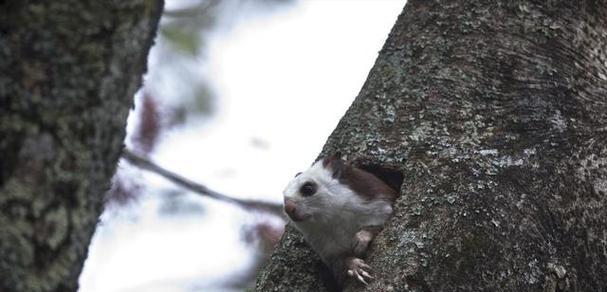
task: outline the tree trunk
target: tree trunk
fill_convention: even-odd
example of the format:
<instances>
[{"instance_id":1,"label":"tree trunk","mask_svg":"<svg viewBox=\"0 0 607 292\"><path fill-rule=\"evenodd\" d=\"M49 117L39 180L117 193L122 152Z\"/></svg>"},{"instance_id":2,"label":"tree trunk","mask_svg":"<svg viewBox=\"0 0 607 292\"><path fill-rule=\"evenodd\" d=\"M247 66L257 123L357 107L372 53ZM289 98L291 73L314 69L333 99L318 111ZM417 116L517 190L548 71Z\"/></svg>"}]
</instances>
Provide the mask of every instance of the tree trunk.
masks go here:
<instances>
[{"instance_id":1,"label":"tree trunk","mask_svg":"<svg viewBox=\"0 0 607 292\"><path fill-rule=\"evenodd\" d=\"M372 246L368 258L377 278L365 291L607 291L607 46L607 1L435 1L409 0L387 40L361 92L326 143L323 154L339 151L355 164L398 170L404 178L393 216ZM325 291L317 258L293 229L289 228L268 264L258 277L257 291ZM362 285L349 281L346 291L363 291Z\"/></svg>"},{"instance_id":2,"label":"tree trunk","mask_svg":"<svg viewBox=\"0 0 607 292\"><path fill-rule=\"evenodd\" d=\"M153 40L162 7L162 0L109 1L81 0L44 1L21 0L17 1L0 1L0 115L0 292L77 291L77 282L92 234L103 205L103 194L107 190L118 159L121 153L127 115L133 104L132 97L141 84L141 77L146 67L146 57Z\"/></svg>"}]
</instances>

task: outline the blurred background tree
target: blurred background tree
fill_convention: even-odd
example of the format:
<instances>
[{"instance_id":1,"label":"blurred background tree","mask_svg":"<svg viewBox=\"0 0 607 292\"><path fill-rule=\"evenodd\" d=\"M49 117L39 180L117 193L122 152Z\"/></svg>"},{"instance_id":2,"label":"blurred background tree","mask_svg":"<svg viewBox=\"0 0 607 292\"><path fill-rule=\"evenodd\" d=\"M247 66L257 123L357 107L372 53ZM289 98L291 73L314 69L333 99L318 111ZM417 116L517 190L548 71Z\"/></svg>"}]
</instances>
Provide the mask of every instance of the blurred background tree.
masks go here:
<instances>
[{"instance_id":1,"label":"blurred background tree","mask_svg":"<svg viewBox=\"0 0 607 292\"><path fill-rule=\"evenodd\" d=\"M145 70L147 55L153 41L162 8L162 1L149 0L121 2L68 0L64 1L0 1L0 116L0 291L22 292L77 291L77 282L96 223L103 208L103 194L107 189L122 149L128 112L133 104L132 97L141 84L141 77Z\"/></svg>"}]
</instances>

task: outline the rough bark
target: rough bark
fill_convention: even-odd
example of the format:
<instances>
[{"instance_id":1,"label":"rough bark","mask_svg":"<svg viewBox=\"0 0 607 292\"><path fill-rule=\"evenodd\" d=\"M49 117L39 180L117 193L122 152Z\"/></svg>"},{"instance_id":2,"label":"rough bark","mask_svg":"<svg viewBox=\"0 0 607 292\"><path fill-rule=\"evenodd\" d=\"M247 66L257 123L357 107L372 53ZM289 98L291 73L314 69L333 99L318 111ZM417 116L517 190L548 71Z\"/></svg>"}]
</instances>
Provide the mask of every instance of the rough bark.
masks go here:
<instances>
[{"instance_id":1,"label":"rough bark","mask_svg":"<svg viewBox=\"0 0 607 292\"><path fill-rule=\"evenodd\" d=\"M146 57L153 40L162 7L162 0L111 1L79 0L47 1L21 0L17 1L0 1L0 115L0 291L20 292L77 291L77 279L87 252L87 248L103 204L103 193L107 190L118 159L121 153L127 115L133 103L132 97L141 84L141 77L146 67Z\"/></svg>"},{"instance_id":2,"label":"rough bark","mask_svg":"<svg viewBox=\"0 0 607 292\"><path fill-rule=\"evenodd\" d=\"M377 278L368 288L349 282L348 291L607 291L607 1L433 1L409 0L388 38L362 90L326 143L322 153L340 151L356 164L381 166L399 171L404 177L394 215L372 246L368 261L375 269ZM317 258L294 229L288 229L268 264L258 277L257 291L325 291Z\"/></svg>"}]
</instances>

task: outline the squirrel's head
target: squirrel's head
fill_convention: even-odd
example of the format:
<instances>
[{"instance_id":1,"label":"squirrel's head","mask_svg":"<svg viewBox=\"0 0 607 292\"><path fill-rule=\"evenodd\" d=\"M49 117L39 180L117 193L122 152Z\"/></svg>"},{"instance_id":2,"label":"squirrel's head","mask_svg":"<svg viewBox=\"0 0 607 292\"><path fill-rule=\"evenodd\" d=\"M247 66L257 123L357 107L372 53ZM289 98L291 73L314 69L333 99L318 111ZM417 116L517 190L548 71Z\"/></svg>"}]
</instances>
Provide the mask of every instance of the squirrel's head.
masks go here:
<instances>
[{"instance_id":1,"label":"squirrel's head","mask_svg":"<svg viewBox=\"0 0 607 292\"><path fill-rule=\"evenodd\" d=\"M315 162L310 168L303 172L297 174L289 183L283 192L284 198L284 208L285 212L292 221L296 223L310 220L314 221L331 214L337 208L341 207L355 195L349 187L340 182L340 178L344 173L347 168L351 167L338 157L334 156L330 156Z\"/></svg>"}]
</instances>

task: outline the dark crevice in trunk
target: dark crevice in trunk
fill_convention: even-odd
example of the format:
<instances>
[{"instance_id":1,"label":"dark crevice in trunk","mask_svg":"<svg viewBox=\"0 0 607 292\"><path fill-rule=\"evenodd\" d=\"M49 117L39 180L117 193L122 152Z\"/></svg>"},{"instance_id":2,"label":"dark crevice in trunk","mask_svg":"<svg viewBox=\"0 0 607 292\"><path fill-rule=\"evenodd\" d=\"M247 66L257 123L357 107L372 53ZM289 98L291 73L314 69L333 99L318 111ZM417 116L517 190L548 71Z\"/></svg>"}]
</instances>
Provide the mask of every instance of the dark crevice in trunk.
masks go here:
<instances>
[{"instance_id":1,"label":"dark crevice in trunk","mask_svg":"<svg viewBox=\"0 0 607 292\"><path fill-rule=\"evenodd\" d=\"M362 169L375 175L398 193L399 193L404 180L404 176L400 170L395 169L375 164L364 164L364 165L357 166Z\"/></svg>"}]
</instances>

